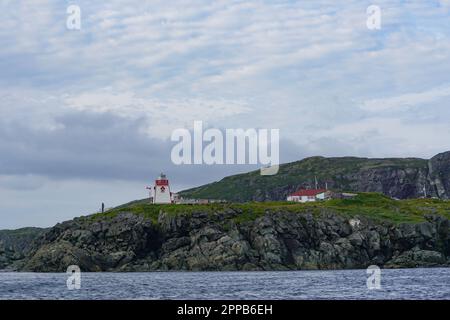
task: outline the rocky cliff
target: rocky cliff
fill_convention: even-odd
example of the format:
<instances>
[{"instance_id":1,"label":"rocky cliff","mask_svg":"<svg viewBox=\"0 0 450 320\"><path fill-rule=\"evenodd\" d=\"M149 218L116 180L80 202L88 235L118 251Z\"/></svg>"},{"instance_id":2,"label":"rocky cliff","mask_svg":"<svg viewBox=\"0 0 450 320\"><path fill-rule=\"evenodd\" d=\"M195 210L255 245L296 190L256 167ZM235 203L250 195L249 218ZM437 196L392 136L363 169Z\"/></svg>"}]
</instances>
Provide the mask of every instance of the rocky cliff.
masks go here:
<instances>
[{"instance_id":1,"label":"rocky cliff","mask_svg":"<svg viewBox=\"0 0 450 320\"><path fill-rule=\"evenodd\" d=\"M37 228L23 228L15 230L0 230L0 269L11 268L18 268L18 264L20 264L28 254L31 249L31 245L32 241L45 231L45 229Z\"/></svg>"},{"instance_id":2,"label":"rocky cliff","mask_svg":"<svg viewBox=\"0 0 450 320\"><path fill-rule=\"evenodd\" d=\"M283 270L363 268L373 264L386 267L429 267L450 265L450 222L448 218L449 204L441 204L446 211L445 215L436 214L436 210L425 208L417 222L402 223L370 217L364 213L348 215L336 209L343 200L336 200L333 205L319 206L284 205L263 207L259 204L252 207L233 205L197 206L178 206L175 213L170 207L158 206L155 214L148 212L156 206L138 204L134 205L135 211L122 208L115 212L79 218L59 224L37 237L32 244L32 248L20 270L46 272L65 271L68 266L74 264L79 265L83 271L143 271L166 270Z\"/></svg>"},{"instance_id":3,"label":"rocky cliff","mask_svg":"<svg viewBox=\"0 0 450 320\"><path fill-rule=\"evenodd\" d=\"M445 199L450 199L450 151L437 155L429 160L413 158L397 158L375 159L348 157L334 158L314 157L291 163L281 165L278 174L273 176L261 176L258 171L227 177L220 181L181 192L181 195L188 198L221 199L237 202L285 200L287 195L301 188L310 188L315 186L315 178L318 178L319 186L324 188L326 183L329 188L337 191L372 192L379 192L389 196L401 199L417 198L425 195Z\"/></svg>"}]
</instances>

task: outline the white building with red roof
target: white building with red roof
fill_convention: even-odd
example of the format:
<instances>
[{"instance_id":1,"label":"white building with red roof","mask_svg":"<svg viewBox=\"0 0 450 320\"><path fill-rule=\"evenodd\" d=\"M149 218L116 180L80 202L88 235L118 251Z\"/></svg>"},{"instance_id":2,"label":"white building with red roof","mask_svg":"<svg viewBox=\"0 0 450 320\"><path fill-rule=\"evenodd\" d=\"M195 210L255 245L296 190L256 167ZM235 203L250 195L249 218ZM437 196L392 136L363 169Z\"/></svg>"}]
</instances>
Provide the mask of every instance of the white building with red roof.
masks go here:
<instances>
[{"instance_id":1,"label":"white building with red roof","mask_svg":"<svg viewBox=\"0 0 450 320\"><path fill-rule=\"evenodd\" d=\"M291 194L287 197L287 201L298 202L306 203L307 202L312 202L321 200L325 200L329 198L329 191L325 189L301 189Z\"/></svg>"}]
</instances>

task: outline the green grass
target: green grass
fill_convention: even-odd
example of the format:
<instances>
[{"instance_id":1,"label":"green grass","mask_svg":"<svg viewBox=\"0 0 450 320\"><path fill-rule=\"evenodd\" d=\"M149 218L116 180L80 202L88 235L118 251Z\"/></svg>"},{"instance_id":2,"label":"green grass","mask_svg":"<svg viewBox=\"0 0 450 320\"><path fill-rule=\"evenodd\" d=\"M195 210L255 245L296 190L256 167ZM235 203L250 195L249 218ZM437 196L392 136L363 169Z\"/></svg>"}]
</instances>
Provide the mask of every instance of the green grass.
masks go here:
<instances>
[{"instance_id":1,"label":"green grass","mask_svg":"<svg viewBox=\"0 0 450 320\"><path fill-rule=\"evenodd\" d=\"M437 214L450 218L450 202L441 200L429 199L394 200L386 196L376 193L360 193L355 199L337 200L331 200L323 204L323 206L349 216L354 216L358 215L363 216L377 220L386 220L395 223L409 222L413 223L425 221L424 215L432 213Z\"/></svg>"},{"instance_id":2,"label":"green grass","mask_svg":"<svg viewBox=\"0 0 450 320\"><path fill-rule=\"evenodd\" d=\"M131 213L139 215L149 219L154 223L157 223L160 212L166 213L170 215L176 215L181 214L186 215L190 215L195 212L203 212L212 213L223 209L223 205L218 204L198 205L176 204L152 204L147 201L137 201L129 204L117 207L104 212L105 213L99 213L86 217L91 221L96 221L102 219L110 219L116 217L120 213Z\"/></svg>"},{"instance_id":3,"label":"green grass","mask_svg":"<svg viewBox=\"0 0 450 320\"><path fill-rule=\"evenodd\" d=\"M307 203L295 203L283 201L277 202L258 202L197 205L157 205L151 204L146 201L137 201L100 213L88 216L89 221L95 221L101 219L110 219L122 212L127 212L144 216L157 225L159 213L163 212L170 215L183 215L188 216L195 212L206 213L214 217L218 213L231 209L239 213L230 220L238 224L253 220L262 216L267 212L287 212L297 214L303 214L307 213L318 214L322 212L333 212L350 217L358 216L365 217L375 220L396 223L414 223L425 221L424 215L432 213L441 215L450 219L450 201L430 199L395 200L377 193L360 193L354 199L335 199L327 201Z\"/></svg>"}]
</instances>

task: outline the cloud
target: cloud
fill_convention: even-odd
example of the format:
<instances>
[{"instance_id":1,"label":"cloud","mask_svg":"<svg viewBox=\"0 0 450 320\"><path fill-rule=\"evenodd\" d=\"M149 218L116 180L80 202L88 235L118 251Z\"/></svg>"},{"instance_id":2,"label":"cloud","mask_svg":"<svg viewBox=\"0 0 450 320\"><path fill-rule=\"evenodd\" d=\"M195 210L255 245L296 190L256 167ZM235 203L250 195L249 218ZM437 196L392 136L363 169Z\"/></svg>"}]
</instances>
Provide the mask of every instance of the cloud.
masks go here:
<instances>
[{"instance_id":1,"label":"cloud","mask_svg":"<svg viewBox=\"0 0 450 320\"><path fill-rule=\"evenodd\" d=\"M430 158L436 154L436 150L447 151L444 146L448 146L448 138L450 135L450 129L446 122L416 123L411 123L400 118L396 117L375 117L362 120L358 123L343 124L335 127L325 133L319 131L318 136L332 136L331 141L347 144L347 148L343 149L340 153L345 153L349 149L354 149L353 154L361 156L369 154L379 155L377 157L419 157ZM420 156L416 155L418 146L422 147ZM311 140L311 145L315 142ZM379 146L383 146L382 150Z\"/></svg>"},{"instance_id":2,"label":"cloud","mask_svg":"<svg viewBox=\"0 0 450 320\"><path fill-rule=\"evenodd\" d=\"M300 1L179 0L146 2L131 0L126 5L117 0L104 2L76 1L82 12L82 29L74 32L66 29L66 1L36 0L31 4L24 1L1 1L0 6L0 88L0 202L21 198L21 191L27 192L29 208L2 204L0 212L13 211L26 223L25 211L36 208L59 211L64 203L73 213L88 194L102 193L102 199L121 199L120 185L129 190L144 184L160 171L167 171L180 189L219 179L225 175L254 169L247 166L173 166L169 159L171 144L168 140L172 129L182 127L190 129L194 120L202 120L207 126L221 128L280 128L282 161L291 161L311 155L409 156L426 157L450 148L448 126L450 118L448 76L450 72L450 30L448 26L449 1L377 1L382 15L381 31L368 30L366 26L366 8L372 3L353 0L344 2L321 0L308 2ZM58 202L51 197L51 190L59 187L67 192L58 193ZM90 198L90 209L98 205L94 197ZM122 192L132 199L134 192Z\"/></svg>"},{"instance_id":3,"label":"cloud","mask_svg":"<svg viewBox=\"0 0 450 320\"><path fill-rule=\"evenodd\" d=\"M405 107L411 107L419 105L428 104L441 99L450 97L450 86L442 86L444 87L433 88L427 91L416 93L408 93L393 97L377 99L369 100L364 102L361 107L363 110L372 111L381 111L390 110L401 109Z\"/></svg>"},{"instance_id":4,"label":"cloud","mask_svg":"<svg viewBox=\"0 0 450 320\"><path fill-rule=\"evenodd\" d=\"M122 92L116 93L109 89L92 92L88 92L77 95L64 98L64 102L67 107L80 111L87 111L93 113L110 113L120 117L132 119L147 118L151 119L145 129L151 136L162 139L170 137L172 130L180 127L191 126L193 122L200 119L204 121L219 121L225 118L245 113L249 113L251 109L245 102L222 99L195 98L177 99L167 99L163 100L159 99L137 97L135 93L131 92Z\"/></svg>"},{"instance_id":5,"label":"cloud","mask_svg":"<svg viewBox=\"0 0 450 320\"><path fill-rule=\"evenodd\" d=\"M25 124L15 122L2 125L0 129L0 150L4 156L0 161L2 174L17 175L37 174L57 178L84 178L88 179L103 178L132 179L147 174L151 165L155 160L161 164L168 160L162 155L167 155L169 147L164 141L152 139L139 132L143 124L142 120L124 121L112 115L105 114L101 115L81 112L75 112L53 119L58 125L57 129L47 130L30 128Z\"/></svg>"},{"instance_id":6,"label":"cloud","mask_svg":"<svg viewBox=\"0 0 450 320\"><path fill-rule=\"evenodd\" d=\"M172 147L175 143L165 139L151 137L147 133L148 119L142 117L130 118L125 118L110 112L90 112L77 110L54 118L52 127L40 127L32 128L21 122L0 122L0 152L4 155L0 160L0 175L15 176L23 175L27 180L30 175L37 175L54 179L68 179L107 180L116 179L134 181L150 179L157 175L161 170L168 171L177 176L179 184L196 184L207 181L211 178L238 171L256 169L258 166L223 166L216 168L209 166L175 166L172 162L170 156ZM285 160L294 158L287 156Z\"/></svg>"}]
</instances>

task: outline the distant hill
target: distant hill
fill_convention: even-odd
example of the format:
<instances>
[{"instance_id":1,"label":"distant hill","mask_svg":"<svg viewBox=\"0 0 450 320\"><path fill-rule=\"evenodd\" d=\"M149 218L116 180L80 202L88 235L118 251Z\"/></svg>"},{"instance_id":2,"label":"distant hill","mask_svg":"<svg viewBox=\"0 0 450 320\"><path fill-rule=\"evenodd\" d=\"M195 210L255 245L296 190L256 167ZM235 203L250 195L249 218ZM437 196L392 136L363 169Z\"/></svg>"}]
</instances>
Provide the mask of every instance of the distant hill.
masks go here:
<instances>
[{"instance_id":1,"label":"distant hill","mask_svg":"<svg viewBox=\"0 0 450 320\"><path fill-rule=\"evenodd\" d=\"M315 188L315 178L323 189L327 183L329 189L337 191L372 192L379 192L391 197L402 199L423 197L426 191L426 196L444 199L450 199L450 151L436 155L431 160L415 158L384 158L376 159L352 157L337 157L333 158L319 157L311 157L299 161L281 165L278 175L268 176L261 176L259 171L252 172L226 177L220 181L179 192L184 197L202 199L221 199L238 202L285 200L287 195L301 188Z\"/></svg>"}]
</instances>

